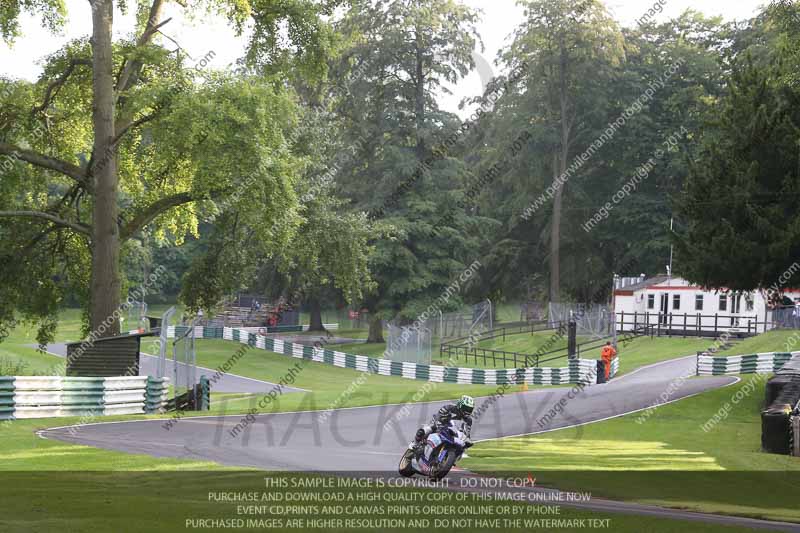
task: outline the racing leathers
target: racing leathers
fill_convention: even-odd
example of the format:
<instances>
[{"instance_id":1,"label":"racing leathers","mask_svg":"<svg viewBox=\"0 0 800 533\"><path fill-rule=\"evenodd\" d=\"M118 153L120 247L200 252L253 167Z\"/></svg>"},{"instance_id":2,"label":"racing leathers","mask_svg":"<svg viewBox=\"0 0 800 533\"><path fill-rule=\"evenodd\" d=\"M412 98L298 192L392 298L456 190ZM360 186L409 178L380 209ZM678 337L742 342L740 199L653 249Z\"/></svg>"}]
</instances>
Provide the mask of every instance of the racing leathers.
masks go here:
<instances>
[{"instance_id":1,"label":"racing leathers","mask_svg":"<svg viewBox=\"0 0 800 533\"><path fill-rule=\"evenodd\" d=\"M433 417L430 424L424 426L418 429L415 436L416 450L417 454L421 454L427 437L434 431L441 427L449 427L451 421L456 420L460 420L464 422L464 432L469 439L472 423L472 418L469 414L464 412L455 404L449 404L440 408L438 412Z\"/></svg>"}]
</instances>

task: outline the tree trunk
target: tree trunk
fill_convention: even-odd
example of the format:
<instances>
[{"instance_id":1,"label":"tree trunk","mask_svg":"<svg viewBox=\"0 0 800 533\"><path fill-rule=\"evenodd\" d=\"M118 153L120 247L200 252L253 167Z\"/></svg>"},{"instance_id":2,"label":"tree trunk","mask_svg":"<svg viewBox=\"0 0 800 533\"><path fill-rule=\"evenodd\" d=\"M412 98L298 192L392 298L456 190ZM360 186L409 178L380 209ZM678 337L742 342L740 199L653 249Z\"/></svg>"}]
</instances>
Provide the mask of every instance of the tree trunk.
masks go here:
<instances>
[{"instance_id":1,"label":"tree trunk","mask_svg":"<svg viewBox=\"0 0 800 533\"><path fill-rule=\"evenodd\" d=\"M560 230L562 210L563 187L559 186L555 192L551 225L550 248L549 266L550 268L550 277L549 298L551 303L558 303L560 300ZM556 181L561 174L560 170L563 165L559 163L559 156L554 157L554 183L557 185Z\"/></svg>"},{"instance_id":2,"label":"tree trunk","mask_svg":"<svg viewBox=\"0 0 800 533\"><path fill-rule=\"evenodd\" d=\"M95 0L92 11L93 25L92 47L93 53L93 121L94 137L93 170L92 178L95 191L93 208L91 293L90 298L90 325L93 332L100 337L112 336L119 333L120 278L119 269L120 237L119 233L117 197L118 185L116 150L113 144L115 133L114 106L114 86L112 48L113 0Z\"/></svg>"},{"instance_id":3,"label":"tree trunk","mask_svg":"<svg viewBox=\"0 0 800 533\"><path fill-rule=\"evenodd\" d=\"M423 162L425 158L424 134L425 118L425 93L424 56L423 43L421 30L418 26L416 29L416 48L415 83L415 100L416 130L417 143L416 150L419 163Z\"/></svg>"},{"instance_id":4,"label":"tree trunk","mask_svg":"<svg viewBox=\"0 0 800 533\"><path fill-rule=\"evenodd\" d=\"M309 301L310 309L310 322L309 331L324 331L324 328L321 315L321 306L319 298L316 296L312 296Z\"/></svg>"},{"instance_id":5,"label":"tree trunk","mask_svg":"<svg viewBox=\"0 0 800 533\"><path fill-rule=\"evenodd\" d=\"M567 70L569 65L565 43L562 38L560 45L559 92L560 140L559 150L554 155L554 162L553 166L555 191L551 228L550 251L550 301L554 303L560 302L560 231L562 214L563 190L566 184L559 181L566 171L569 152L571 129L569 98L567 79Z\"/></svg>"},{"instance_id":6,"label":"tree trunk","mask_svg":"<svg viewBox=\"0 0 800 533\"><path fill-rule=\"evenodd\" d=\"M369 332L368 336L367 343L384 343L382 323L382 319L375 317L371 317L369 325Z\"/></svg>"}]
</instances>

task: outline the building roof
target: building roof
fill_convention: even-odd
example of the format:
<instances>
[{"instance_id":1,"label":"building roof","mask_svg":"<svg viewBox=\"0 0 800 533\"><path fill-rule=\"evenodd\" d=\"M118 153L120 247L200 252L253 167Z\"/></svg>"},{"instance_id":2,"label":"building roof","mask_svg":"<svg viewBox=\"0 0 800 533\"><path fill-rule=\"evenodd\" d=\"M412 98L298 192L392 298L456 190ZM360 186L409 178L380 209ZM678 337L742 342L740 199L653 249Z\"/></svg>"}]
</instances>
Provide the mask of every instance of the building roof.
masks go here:
<instances>
[{"instance_id":1,"label":"building roof","mask_svg":"<svg viewBox=\"0 0 800 533\"><path fill-rule=\"evenodd\" d=\"M129 338L138 338L152 336L157 336L160 332L160 328L155 328L154 330L146 332L126 333L111 337L96 338L92 341L86 340L77 341L66 343L67 346L76 345L80 345L87 342L94 344L102 343L108 341L114 341Z\"/></svg>"},{"instance_id":2,"label":"building roof","mask_svg":"<svg viewBox=\"0 0 800 533\"><path fill-rule=\"evenodd\" d=\"M635 291L659 284L670 279L670 277L666 275L659 275L644 280L638 283L626 286L617 290L628 291Z\"/></svg>"}]
</instances>

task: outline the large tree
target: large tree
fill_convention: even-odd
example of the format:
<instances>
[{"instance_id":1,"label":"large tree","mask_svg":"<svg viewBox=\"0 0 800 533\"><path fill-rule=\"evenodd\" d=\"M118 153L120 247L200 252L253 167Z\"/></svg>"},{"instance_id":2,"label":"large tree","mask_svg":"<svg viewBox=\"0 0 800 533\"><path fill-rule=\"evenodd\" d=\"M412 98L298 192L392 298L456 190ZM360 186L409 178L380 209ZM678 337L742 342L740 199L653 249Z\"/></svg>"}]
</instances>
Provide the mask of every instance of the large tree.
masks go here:
<instances>
[{"instance_id":1,"label":"large tree","mask_svg":"<svg viewBox=\"0 0 800 533\"><path fill-rule=\"evenodd\" d=\"M436 98L446 81L454 82L474 68L472 53L478 43L475 31L476 13L455 0L417 0L357 2L339 26L349 44L336 71L341 78L335 93L338 111L344 120L345 149L353 154L340 163L338 186L358 208L368 212L374 223L392 226L391 237L376 240L369 267L378 286L364 301L372 314L369 341L382 341L381 319L395 319L411 322L438 297L456 274L475 259L476 247L467 230L467 222L463 212L443 219L442 215L453 210L466 169L458 146L442 148L445 139L459 129L458 117L438 109Z\"/></svg>"},{"instance_id":2,"label":"large tree","mask_svg":"<svg viewBox=\"0 0 800 533\"><path fill-rule=\"evenodd\" d=\"M702 150L690 163L688 180L677 202L683 226L676 237L681 271L687 278L703 285L744 291L796 283L787 272L800 257L800 151L800 90L797 85L798 45L800 41L800 9L795 3L781 2L751 23L744 33L748 43L734 55L728 94L718 104L702 133Z\"/></svg>"},{"instance_id":3,"label":"large tree","mask_svg":"<svg viewBox=\"0 0 800 533\"><path fill-rule=\"evenodd\" d=\"M600 0L528 0L523 3L525 10L525 19L515 32L513 42L503 54L503 61L510 69L524 65L527 76L516 88L519 98L527 101L520 119L523 128L532 127L537 141L545 147L546 154L542 161L530 170L532 174L549 172L552 200L549 222L549 299L557 303L561 296L561 241L564 193L571 176L566 173L574 159L593 138L598 115L604 116L607 109L609 92L603 84L609 80L610 72L624 57L622 32ZM523 216L530 217L530 211Z\"/></svg>"},{"instance_id":4,"label":"large tree","mask_svg":"<svg viewBox=\"0 0 800 533\"><path fill-rule=\"evenodd\" d=\"M570 190L579 195L575 182L594 173L599 156L575 166L578 157L599 135L613 117L618 88L615 84L624 56L622 32L599 1L536 0L523 2L525 17L514 32L512 41L500 54L498 62L507 72L492 83L486 92L501 94L492 112L484 118L472 145L474 163L483 173L498 165L503 171L480 191L476 211L501 221L499 229L486 244L488 270L493 275L484 281L495 292L518 295L521 288L528 284L532 297L541 297L557 303L565 291L562 275L565 255L568 260L588 261L585 253L572 254L575 248L574 225L568 216L574 213L575 202L567 206ZM565 288L570 288L575 279L572 268ZM589 271L587 262L579 265L579 272ZM546 200L531 208L541 194ZM524 148L514 148L523 138Z\"/></svg>"},{"instance_id":5,"label":"large tree","mask_svg":"<svg viewBox=\"0 0 800 533\"><path fill-rule=\"evenodd\" d=\"M0 151L10 166L2 182L6 191L1 212L3 252L17 268L3 269L1 322L7 326L19 316L30 319L50 317L39 339L46 339L52 328L60 281L73 269L69 284L87 287L88 326L101 337L119 332L117 313L121 300L120 250L123 244L147 226L158 225L161 232L179 240L196 227L197 210L230 210L220 221L255 228L246 235L262 244L286 242L290 231L267 231L277 219L291 217L295 203L292 182L298 168L283 140L293 120L293 101L282 80L287 71L298 68L311 77L324 71L326 50L333 39L320 15L330 14L338 2L243 0L211 0L183 9L223 12L240 33L249 19L254 26L247 58L262 76L238 79L202 72L213 55L213 50L197 64L188 64L180 49L173 53L156 42L159 31L170 21L161 14L168 0L137 1L138 31L133 41L112 42L114 0L91 0L92 38L69 45L49 60L39 84L6 81L0 97L5 120L0 125ZM62 0L38 2L11 0L0 9L0 31L8 42L18 34L18 19L22 11L42 13L44 24L56 28L67 16ZM289 230L294 226L288 222L277 227ZM201 73L205 83L196 83Z\"/></svg>"}]
</instances>

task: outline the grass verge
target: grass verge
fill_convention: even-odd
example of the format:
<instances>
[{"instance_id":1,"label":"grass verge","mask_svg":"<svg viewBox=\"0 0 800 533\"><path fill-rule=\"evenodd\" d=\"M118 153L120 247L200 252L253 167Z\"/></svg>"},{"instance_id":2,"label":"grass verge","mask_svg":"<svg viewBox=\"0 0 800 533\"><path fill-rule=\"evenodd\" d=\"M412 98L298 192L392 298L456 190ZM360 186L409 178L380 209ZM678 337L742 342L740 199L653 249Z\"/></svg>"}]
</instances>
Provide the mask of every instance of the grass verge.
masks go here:
<instances>
[{"instance_id":1,"label":"grass verge","mask_svg":"<svg viewBox=\"0 0 800 533\"><path fill-rule=\"evenodd\" d=\"M800 522L800 509L795 505L800 492L797 480L800 460L793 457L762 453L760 449L760 411L764 393L764 381L753 375L737 384L659 407L646 415L638 413L584 426L579 430L561 430L541 434L482 442L471 450L471 457L462 463L464 467L480 472L513 471L533 471L541 482L569 490L581 487L598 496L705 512L724 513ZM708 421L724 409L724 418L709 428Z\"/></svg>"}]
</instances>

